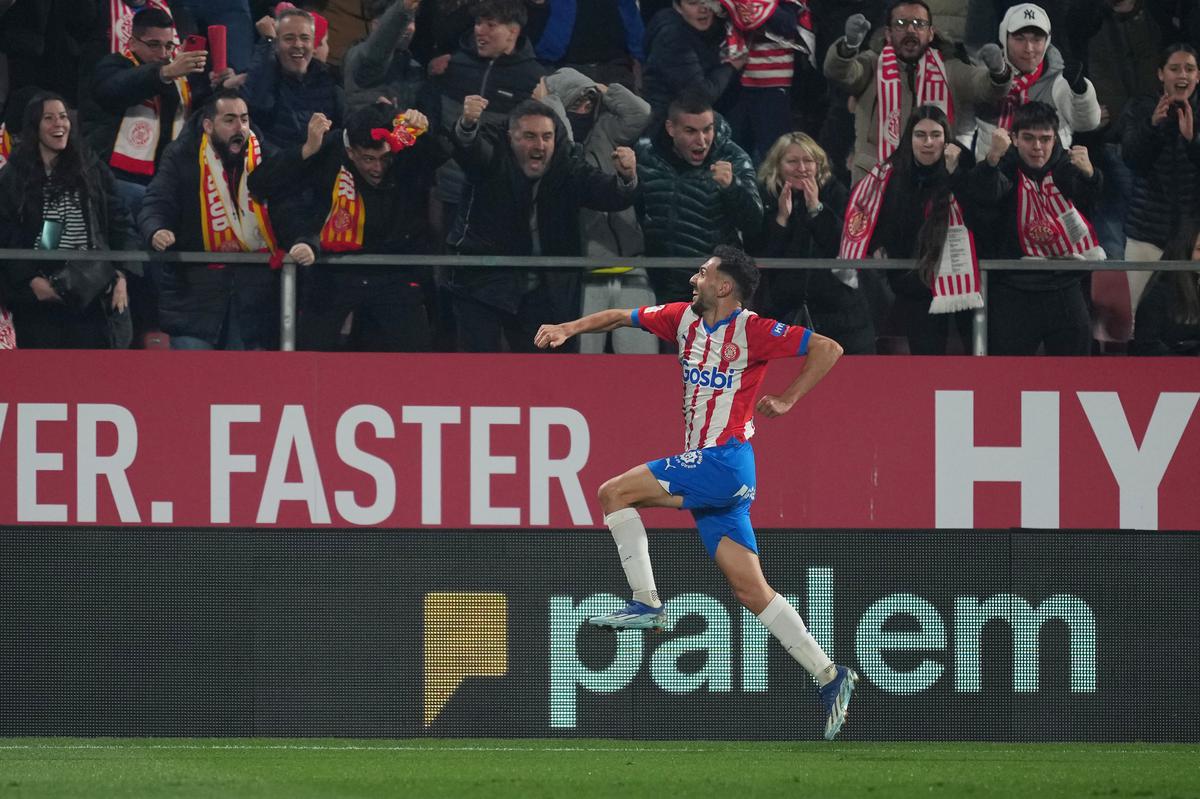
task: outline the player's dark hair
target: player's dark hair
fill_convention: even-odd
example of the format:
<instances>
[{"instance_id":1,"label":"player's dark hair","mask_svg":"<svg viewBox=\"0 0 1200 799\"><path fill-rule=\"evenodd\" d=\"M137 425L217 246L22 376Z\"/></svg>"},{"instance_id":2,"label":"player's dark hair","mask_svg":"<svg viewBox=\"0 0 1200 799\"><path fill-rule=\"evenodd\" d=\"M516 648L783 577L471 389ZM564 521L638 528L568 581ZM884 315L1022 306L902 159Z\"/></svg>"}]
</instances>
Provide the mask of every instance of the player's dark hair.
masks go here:
<instances>
[{"instance_id":1,"label":"player's dark hair","mask_svg":"<svg viewBox=\"0 0 1200 799\"><path fill-rule=\"evenodd\" d=\"M217 105L220 100L245 100L236 89L222 88L215 92L208 100L202 108L200 114L203 120L212 121L217 115Z\"/></svg>"},{"instance_id":2,"label":"player's dark hair","mask_svg":"<svg viewBox=\"0 0 1200 799\"><path fill-rule=\"evenodd\" d=\"M492 20L504 25L515 24L522 29L526 27L528 18L524 3L519 0L483 0L474 7L474 16L476 20Z\"/></svg>"},{"instance_id":3,"label":"player's dark hair","mask_svg":"<svg viewBox=\"0 0 1200 799\"><path fill-rule=\"evenodd\" d=\"M1060 125L1059 117L1054 107L1046 103L1038 101L1032 101L1015 108L1011 130L1013 136L1024 129L1048 129L1057 132Z\"/></svg>"},{"instance_id":4,"label":"player's dark hair","mask_svg":"<svg viewBox=\"0 0 1200 799\"><path fill-rule=\"evenodd\" d=\"M174 27L173 19L165 10L154 7L145 7L134 14L132 22L132 33L140 38L141 34L152 28L170 29Z\"/></svg>"},{"instance_id":5,"label":"player's dark hair","mask_svg":"<svg viewBox=\"0 0 1200 799\"><path fill-rule=\"evenodd\" d=\"M703 92L693 89L686 89L671 101L668 107L668 118L675 122L682 114L695 115L705 113L713 110L712 104L708 97Z\"/></svg>"},{"instance_id":6,"label":"player's dark hair","mask_svg":"<svg viewBox=\"0 0 1200 799\"><path fill-rule=\"evenodd\" d=\"M376 103L353 110L347 117L345 126L346 136L350 145L357 148L376 150L383 142L374 138L371 130L378 129L391 130L394 117L397 113L397 109L392 105L383 103Z\"/></svg>"},{"instance_id":7,"label":"player's dark hair","mask_svg":"<svg viewBox=\"0 0 1200 799\"><path fill-rule=\"evenodd\" d=\"M747 303L755 294L760 278L760 272L754 259L739 248L727 245L718 245L712 254L720 260L719 268L721 272L732 279L737 288L738 298L743 304Z\"/></svg>"}]
</instances>

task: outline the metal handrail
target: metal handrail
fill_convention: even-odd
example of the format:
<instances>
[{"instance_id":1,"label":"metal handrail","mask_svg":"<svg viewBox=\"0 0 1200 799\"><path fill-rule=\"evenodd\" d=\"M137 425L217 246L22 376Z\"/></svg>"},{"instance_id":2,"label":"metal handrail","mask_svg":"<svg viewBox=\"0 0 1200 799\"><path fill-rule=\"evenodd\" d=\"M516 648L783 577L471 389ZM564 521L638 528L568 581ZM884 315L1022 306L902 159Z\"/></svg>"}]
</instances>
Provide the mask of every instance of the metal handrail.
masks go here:
<instances>
[{"instance_id":1,"label":"metal handrail","mask_svg":"<svg viewBox=\"0 0 1200 799\"><path fill-rule=\"evenodd\" d=\"M478 267L502 267L568 269L594 269L614 266L651 269L672 268L694 269L698 265L699 257L639 257L635 258L477 255L424 255L414 254L358 255L322 255L315 264L355 266ZM271 256L266 253L162 252L90 250L32 250L0 249L0 260L57 261L101 259L122 262L266 264ZM980 261L982 292L986 300L988 271L1003 270L1038 271L1200 271L1200 261L1104 261L1023 259ZM762 258L755 261L762 269L860 269L905 270L914 268L912 259L782 259ZM286 257L281 269L281 351L295 350L297 264ZM972 330L972 353L985 356L987 349L987 320L986 305L974 312Z\"/></svg>"}]
</instances>

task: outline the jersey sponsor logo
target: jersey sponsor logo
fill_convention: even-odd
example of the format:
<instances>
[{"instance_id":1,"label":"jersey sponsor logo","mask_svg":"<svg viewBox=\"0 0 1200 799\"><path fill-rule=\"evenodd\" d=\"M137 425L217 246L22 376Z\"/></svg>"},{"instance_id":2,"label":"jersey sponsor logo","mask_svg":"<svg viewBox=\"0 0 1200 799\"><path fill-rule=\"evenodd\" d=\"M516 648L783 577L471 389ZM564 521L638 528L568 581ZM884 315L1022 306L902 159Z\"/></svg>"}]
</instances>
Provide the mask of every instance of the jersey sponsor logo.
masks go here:
<instances>
[{"instance_id":1,"label":"jersey sponsor logo","mask_svg":"<svg viewBox=\"0 0 1200 799\"><path fill-rule=\"evenodd\" d=\"M685 367L683 371L683 378L684 382L695 386L722 389L731 388L738 370L731 369L726 372L720 372L715 365L708 369L703 371L695 367L689 368Z\"/></svg>"},{"instance_id":2,"label":"jersey sponsor logo","mask_svg":"<svg viewBox=\"0 0 1200 799\"><path fill-rule=\"evenodd\" d=\"M741 352L740 348L736 343L728 342L723 345L721 351L721 359L728 362L736 361L740 356Z\"/></svg>"},{"instance_id":3,"label":"jersey sponsor logo","mask_svg":"<svg viewBox=\"0 0 1200 799\"><path fill-rule=\"evenodd\" d=\"M772 327L770 332L772 336L779 337L785 334L788 328L786 324L782 322L776 322Z\"/></svg>"},{"instance_id":4,"label":"jersey sponsor logo","mask_svg":"<svg viewBox=\"0 0 1200 799\"><path fill-rule=\"evenodd\" d=\"M645 315L653 314L662 310L664 306L662 305L657 305L648 307L643 310L642 314Z\"/></svg>"}]
</instances>

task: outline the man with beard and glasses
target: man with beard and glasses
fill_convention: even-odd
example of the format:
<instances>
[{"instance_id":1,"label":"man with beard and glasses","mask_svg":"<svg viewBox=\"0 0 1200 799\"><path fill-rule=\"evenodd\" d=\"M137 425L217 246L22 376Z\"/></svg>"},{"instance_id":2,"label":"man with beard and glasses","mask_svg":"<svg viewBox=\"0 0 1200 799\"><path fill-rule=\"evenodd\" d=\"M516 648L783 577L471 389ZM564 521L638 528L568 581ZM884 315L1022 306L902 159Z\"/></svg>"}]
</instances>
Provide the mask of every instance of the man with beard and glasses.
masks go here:
<instances>
[{"instance_id":1,"label":"man with beard and glasses","mask_svg":"<svg viewBox=\"0 0 1200 799\"><path fill-rule=\"evenodd\" d=\"M329 118L335 127L341 127L344 119L344 93L329 68L314 57L316 45L316 24L312 14L294 7L279 11L275 19L275 37L266 37L256 48L241 91L267 144L279 148L303 145L307 138L308 123L314 113L320 113Z\"/></svg>"},{"instance_id":2,"label":"man with beard and glasses","mask_svg":"<svg viewBox=\"0 0 1200 799\"><path fill-rule=\"evenodd\" d=\"M851 172L852 183L857 183L879 162L886 160L898 146L904 125L916 106L937 105L947 116L957 136L956 121L964 109L999 103L1009 91L1013 73L997 43L987 43L978 52L984 66L975 66L952 56L953 50L944 49L925 0L901 0L890 7L882 53L864 49L871 25L863 14L855 14L846 21L845 35L827 50L823 69L827 78L854 99L855 147Z\"/></svg>"},{"instance_id":3,"label":"man with beard and glasses","mask_svg":"<svg viewBox=\"0 0 1200 799\"><path fill-rule=\"evenodd\" d=\"M510 115L507 130L486 127L479 122L488 101L476 95L465 98L463 113L454 130L455 158L468 179L458 214L447 242L456 252L473 255L572 256L581 255L580 208L614 212L631 206L638 185L634 150L620 145L610 152L614 174L606 174L586 160L570 142L555 109L534 99L520 104ZM578 314L580 292L578 274L572 270L530 269L490 267L456 268L449 281L461 351L499 352L505 339L512 351L532 351L533 332L543 323L564 321Z\"/></svg>"},{"instance_id":4,"label":"man with beard and glasses","mask_svg":"<svg viewBox=\"0 0 1200 799\"><path fill-rule=\"evenodd\" d=\"M434 170L445 157L432 135L424 135L429 123L421 112L380 104L353 110L341 135L326 137L331 125L322 115L314 115L305 147L285 150L250 177L251 192L267 199L277 222L279 241L305 257L296 259L310 264L316 253L412 254L429 253L434 243L427 221L428 192ZM333 262L316 265L301 274L298 323L298 349L331 351L342 347L341 333L348 317L354 316L346 348L365 351L427 351L432 343L424 292L430 287L428 269L403 266L353 266ZM294 202L301 185L315 197L312 202Z\"/></svg>"},{"instance_id":5,"label":"man with beard and glasses","mask_svg":"<svg viewBox=\"0 0 1200 799\"><path fill-rule=\"evenodd\" d=\"M797 610L768 584L762 570L750 513L756 490L756 467L751 438L755 433L754 413L772 419L784 415L821 382L844 352L837 342L807 329L759 316L745 307L761 278L755 261L737 248L719 246L691 277L691 300L655 306L601 311L565 324L542 326L533 341L540 348L559 348L574 335L633 327L649 332L676 348L682 375L685 452L640 464L600 485L597 498L616 545L633 599L622 607L588 620L592 625L620 630L663 629L673 625L656 587L640 508L688 509L693 515L701 541L727 580L738 602L755 615L786 650L818 683L825 715L824 738L832 741L844 725L858 674L833 662L806 627ZM756 397L770 360L806 356L798 374L781 394Z\"/></svg>"},{"instance_id":6,"label":"man with beard and glasses","mask_svg":"<svg viewBox=\"0 0 1200 799\"><path fill-rule=\"evenodd\" d=\"M266 209L249 195L247 177L264 158L263 145L251 129L248 106L234 91L222 90L202 110L200 128L169 146L147 192L138 221L141 234L155 251L257 252L275 248ZM273 346L277 338L278 277L266 264L224 264L218 263L166 263L161 271L160 318L163 330L171 336L171 349L263 349ZM298 250L291 254L302 262L305 254Z\"/></svg>"}]
</instances>

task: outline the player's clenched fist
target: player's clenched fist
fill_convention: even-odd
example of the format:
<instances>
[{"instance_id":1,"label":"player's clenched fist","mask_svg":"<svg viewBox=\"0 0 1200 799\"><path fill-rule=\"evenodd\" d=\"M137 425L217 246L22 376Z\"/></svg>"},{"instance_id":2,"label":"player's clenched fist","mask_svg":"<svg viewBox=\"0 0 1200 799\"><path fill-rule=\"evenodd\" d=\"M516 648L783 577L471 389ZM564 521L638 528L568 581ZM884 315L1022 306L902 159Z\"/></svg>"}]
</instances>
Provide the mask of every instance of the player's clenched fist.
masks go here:
<instances>
[{"instance_id":1,"label":"player's clenched fist","mask_svg":"<svg viewBox=\"0 0 1200 799\"><path fill-rule=\"evenodd\" d=\"M475 95L470 95L464 98L462 120L464 127L474 127L478 122L483 112L488 107L488 100L481 96Z\"/></svg>"},{"instance_id":2,"label":"player's clenched fist","mask_svg":"<svg viewBox=\"0 0 1200 799\"><path fill-rule=\"evenodd\" d=\"M772 395L763 395L758 401L756 405L756 412L760 413L769 418L774 418L787 413L792 408L792 403L788 403L780 397Z\"/></svg>"},{"instance_id":3,"label":"player's clenched fist","mask_svg":"<svg viewBox=\"0 0 1200 799\"><path fill-rule=\"evenodd\" d=\"M560 346L571 337L565 325L557 324L541 325L535 335L534 342L539 349L556 348Z\"/></svg>"}]
</instances>

